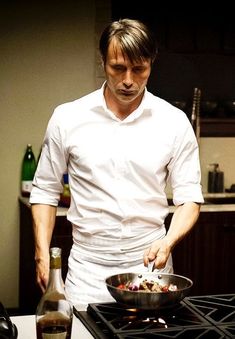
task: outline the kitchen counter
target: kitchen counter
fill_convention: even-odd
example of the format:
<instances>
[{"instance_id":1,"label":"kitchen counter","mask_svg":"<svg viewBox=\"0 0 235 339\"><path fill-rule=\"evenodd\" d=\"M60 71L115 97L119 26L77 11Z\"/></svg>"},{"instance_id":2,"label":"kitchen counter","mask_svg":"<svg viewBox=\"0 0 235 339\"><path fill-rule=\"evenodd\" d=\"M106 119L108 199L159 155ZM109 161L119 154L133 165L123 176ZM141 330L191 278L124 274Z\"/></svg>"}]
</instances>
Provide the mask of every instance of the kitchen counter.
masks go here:
<instances>
[{"instance_id":1,"label":"kitchen counter","mask_svg":"<svg viewBox=\"0 0 235 339\"><path fill-rule=\"evenodd\" d=\"M235 203L223 203L223 199L227 200L228 199L234 198L234 202L235 200L235 193L204 193L203 195L206 202L206 203L201 206L201 212L231 212L235 211ZM57 216L66 216L67 214L68 208L66 207L60 207L60 205L57 209ZM19 197L19 200L24 203L24 204L30 208L29 199L23 197ZM175 208L175 206L170 204L169 209L170 213L174 212ZM212 201L218 199L216 200L220 199L221 203L212 203Z\"/></svg>"},{"instance_id":2,"label":"kitchen counter","mask_svg":"<svg viewBox=\"0 0 235 339\"><path fill-rule=\"evenodd\" d=\"M235 210L235 204L209 204L207 203L202 205L200 211L203 212L234 212ZM170 213L174 212L175 208L175 206L171 205L170 204L169 209Z\"/></svg>"},{"instance_id":3,"label":"kitchen counter","mask_svg":"<svg viewBox=\"0 0 235 339\"><path fill-rule=\"evenodd\" d=\"M18 338L16 339L36 339L36 335L35 316L33 315L29 315L25 316L17 316L11 317L12 322L15 324L18 330ZM75 339L79 338L84 339L92 339L94 338L81 322L75 315L73 319L72 331L72 335L71 339Z\"/></svg>"}]
</instances>

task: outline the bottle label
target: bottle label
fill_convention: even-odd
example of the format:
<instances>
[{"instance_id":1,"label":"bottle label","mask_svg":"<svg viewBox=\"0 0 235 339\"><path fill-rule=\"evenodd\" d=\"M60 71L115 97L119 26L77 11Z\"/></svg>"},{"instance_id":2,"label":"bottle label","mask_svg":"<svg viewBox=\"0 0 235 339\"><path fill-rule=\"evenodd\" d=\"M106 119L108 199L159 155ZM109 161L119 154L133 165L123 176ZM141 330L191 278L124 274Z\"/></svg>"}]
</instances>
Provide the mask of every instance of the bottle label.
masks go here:
<instances>
[{"instance_id":1,"label":"bottle label","mask_svg":"<svg viewBox=\"0 0 235 339\"><path fill-rule=\"evenodd\" d=\"M22 192L28 192L30 193L32 189L32 181L22 181L22 186L21 184L22 190Z\"/></svg>"},{"instance_id":2,"label":"bottle label","mask_svg":"<svg viewBox=\"0 0 235 339\"><path fill-rule=\"evenodd\" d=\"M64 327L56 326L52 327L49 327L44 329L42 335L42 339L66 339L67 333L67 331L65 331Z\"/></svg>"}]
</instances>

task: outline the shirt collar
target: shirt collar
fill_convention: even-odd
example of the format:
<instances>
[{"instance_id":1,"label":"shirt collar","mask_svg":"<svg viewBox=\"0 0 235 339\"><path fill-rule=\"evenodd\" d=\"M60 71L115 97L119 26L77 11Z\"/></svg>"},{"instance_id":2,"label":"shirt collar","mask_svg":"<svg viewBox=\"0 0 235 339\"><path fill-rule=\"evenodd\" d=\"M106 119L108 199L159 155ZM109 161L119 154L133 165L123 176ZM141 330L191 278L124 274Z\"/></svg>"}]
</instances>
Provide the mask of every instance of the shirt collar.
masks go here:
<instances>
[{"instance_id":1,"label":"shirt collar","mask_svg":"<svg viewBox=\"0 0 235 339\"><path fill-rule=\"evenodd\" d=\"M128 117L123 120L118 119L107 107L106 102L104 96L104 90L106 85L106 81L102 84L101 88L96 91L97 93L97 100L94 105L94 109L102 110L104 114L105 113L106 113L114 119L120 122L124 123L128 123L133 121L137 119L141 116L143 115L150 114L151 110L149 98L150 98L150 94L147 89L146 87L144 90L144 94L141 102L137 109L131 113Z\"/></svg>"}]
</instances>

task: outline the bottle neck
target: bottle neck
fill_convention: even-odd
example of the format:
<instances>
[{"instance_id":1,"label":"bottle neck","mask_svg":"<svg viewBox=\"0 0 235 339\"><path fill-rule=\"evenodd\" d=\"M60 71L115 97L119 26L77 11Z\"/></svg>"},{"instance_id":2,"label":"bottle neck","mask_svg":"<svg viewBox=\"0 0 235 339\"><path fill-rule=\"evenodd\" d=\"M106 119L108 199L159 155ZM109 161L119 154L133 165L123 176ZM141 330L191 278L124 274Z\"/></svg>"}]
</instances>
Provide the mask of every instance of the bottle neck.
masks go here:
<instances>
[{"instance_id":1,"label":"bottle neck","mask_svg":"<svg viewBox=\"0 0 235 339\"><path fill-rule=\"evenodd\" d=\"M64 283L62 278L61 269L61 249L57 247L54 247L50 249L50 266L49 279L47 288L47 292L50 291L58 291L64 294Z\"/></svg>"},{"instance_id":2,"label":"bottle neck","mask_svg":"<svg viewBox=\"0 0 235 339\"><path fill-rule=\"evenodd\" d=\"M55 290L59 292L64 293L64 283L62 278L61 269L62 268L50 268L49 277L48 285L47 288L47 292L50 291Z\"/></svg>"}]
</instances>

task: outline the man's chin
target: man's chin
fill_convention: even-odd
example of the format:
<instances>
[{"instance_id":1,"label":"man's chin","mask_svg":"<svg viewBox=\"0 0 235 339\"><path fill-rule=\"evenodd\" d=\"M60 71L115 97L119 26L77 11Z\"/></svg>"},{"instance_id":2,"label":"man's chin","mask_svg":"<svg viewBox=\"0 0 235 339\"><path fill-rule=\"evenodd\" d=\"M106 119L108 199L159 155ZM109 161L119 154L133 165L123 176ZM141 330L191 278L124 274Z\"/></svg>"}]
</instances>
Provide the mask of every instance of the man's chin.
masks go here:
<instances>
[{"instance_id":1,"label":"man's chin","mask_svg":"<svg viewBox=\"0 0 235 339\"><path fill-rule=\"evenodd\" d=\"M119 95L118 97L121 102L125 102L125 103L134 101L136 97L137 96L131 95Z\"/></svg>"}]
</instances>

